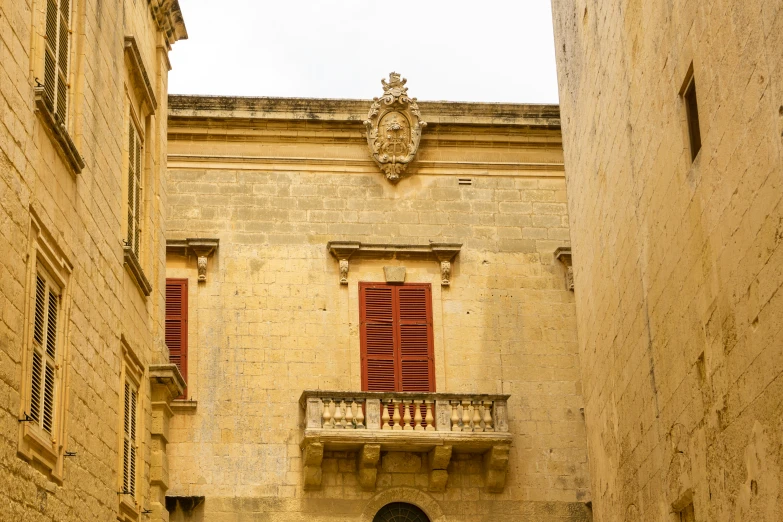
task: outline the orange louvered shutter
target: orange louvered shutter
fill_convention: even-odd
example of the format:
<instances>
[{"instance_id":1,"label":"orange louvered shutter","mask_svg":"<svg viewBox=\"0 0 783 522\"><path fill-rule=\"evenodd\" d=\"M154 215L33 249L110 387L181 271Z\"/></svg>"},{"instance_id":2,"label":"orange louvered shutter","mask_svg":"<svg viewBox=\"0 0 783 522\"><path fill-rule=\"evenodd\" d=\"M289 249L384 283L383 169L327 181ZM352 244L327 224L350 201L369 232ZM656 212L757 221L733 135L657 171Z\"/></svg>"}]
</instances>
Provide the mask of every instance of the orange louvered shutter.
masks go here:
<instances>
[{"instance_id":1,"label":"orange louvered shutter","mask_svg":"<svg viewBox=\"0 0 783 522\"><path fill-rule=\"evenodd\" d=\"M187 336L188 306L187 301L188 279L166 279L166 314L165 318L166 336L165 340L169 350L170 362L176 364L187 384L187 371L188 349Z\"/></svg>"},{"instance_id":2,"label":"orange louvered shutter","mask_svg":"<svg viewBox=\"0 0 783 522\"><path fill-rule=\"evenodd\" d=\"M394 297L392 287L381 284L361 284L360 289L360 312L362 375L363 390L372 391L395 391L395 350L394 327Z\"/></svg>"},{"instance_id":3,"label":"orange louvered shutter","mask_svg":"<svg viewBox=\"0 0 783 522\"><path fill-rule=\"evenodd\" d=\"M362 381L363 391L434 391L433 341L430 284L391 285L376 283L360 283L360 322Z\"/></svg>"},{"instance_id":4,"label":"orange louvered shutter","mask_svg":"<svg viewBox=\"0 0 783 522\"><path fill-rule=\"evenodd\" d=\"M398 308L399 322L398 333L399 343L400 391L434 391L433 336L430 290L429 285L403 285L395 288L398 298Z\"/></svg>"}]
</instances>

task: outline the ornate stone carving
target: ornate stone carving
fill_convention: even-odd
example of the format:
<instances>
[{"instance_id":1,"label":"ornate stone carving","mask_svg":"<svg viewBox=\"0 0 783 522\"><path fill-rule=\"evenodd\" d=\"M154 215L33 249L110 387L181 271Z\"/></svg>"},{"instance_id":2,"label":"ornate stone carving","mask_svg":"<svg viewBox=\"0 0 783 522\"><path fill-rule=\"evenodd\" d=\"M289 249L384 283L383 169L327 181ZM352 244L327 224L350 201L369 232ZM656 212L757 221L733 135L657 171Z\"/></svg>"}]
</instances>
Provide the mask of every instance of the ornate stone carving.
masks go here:
<instances>
[{"instance_id":1,"label":"ornate stone carving","mask_svg":"<svg viewBox=\"0 0 783 522\"><path fill-rule=\"evenodd\" d=\"M207 277L206 278L207 270L207 256L199 256L197 260L198 276L198 281L202 282L206 281Z\"/></svg>"},{"instance_id":2,"label":"ornate stone carving","mask_svg":"<svg viewBox=\"0 0 783 522\"><path fill-rule=\"evenodd\" d=\"M348 284L349 263L348 259L340 259L339 263L340 273L340 284Z\"/></svg>"},{"instance_id":3,"label":"ornate stone carving","mask_svg":"<svg viewBox=\"0 0 783 522\"><path fill-rule=\"evenodd\" d=\"M573 273L571 249L570 247L558 247L555 252L555 258L561 261L565 268L566 288L571 291L574 291L574 277Z\"/></svg>"},{"instance_id":4,"label":"ornate stone carving","mask_svg":"<svg viewBox=\"0 0 783 522\"><path fill-rule=\"evenodd\" d=\"M416 156L423 128L428 124L421 120L416 98L410 98L407 93L406 80L393 71L389 76L389 81L381 80L384 90L383 96L374 100L364 124L367 130L366 136L372 157L390 182L394 183L398 182L406 167Z\"/></svg>"},{"instance_id":5,"label":"ornate stone carving","mask_svg":"<svg viewBox=\"0 0 783 522\"><path fill-rule=\"evenodd\" d=\"M442 286L450 286L451 270L451 261L441 261L441 270Z\"/></svg>"}]
</instances>

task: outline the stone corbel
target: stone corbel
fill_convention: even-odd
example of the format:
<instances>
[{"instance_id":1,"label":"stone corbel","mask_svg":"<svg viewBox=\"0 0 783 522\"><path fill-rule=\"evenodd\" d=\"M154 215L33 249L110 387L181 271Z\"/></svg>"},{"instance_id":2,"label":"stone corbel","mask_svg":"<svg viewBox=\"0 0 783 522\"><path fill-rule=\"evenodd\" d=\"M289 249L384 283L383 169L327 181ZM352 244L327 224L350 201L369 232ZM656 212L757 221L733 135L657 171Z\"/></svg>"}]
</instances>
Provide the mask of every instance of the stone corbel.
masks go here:
<instances>
[{"instance_id":1,"label":"stone corbel","mask_svg":"<svg viewBox=\"0 0 783 522\"><path fill-rule=\"evenodd\" d=\"M357 461L358 477L358 481L362 489L366 491L375 491L377 474L377 467L380 457L381 449L380 444L364 444L358 454Z\"/></svg>"},{"instance_id":2,"label":"stone corbel","mask_svg":"<svg viewBox=\"0 0 783 522\"><path fill-rule=\"evenodd\" d=\"M167 250L178 251L186 255L190 253L194 254L197 258L198 282L206 282L207 278L207 259L214 254L219 244L219 239L205 238L189 238L182 240L167 240Z\"/></svg>"},{"instance_id":3,"label":"stone corbel","mask_svg":"<svg viewBox=\"0 0 783 522\"><path fill-rule=\"evenodd\" d=\"M571 249L570 247L560 247L555 250L554 257L564 265L566 272L566 286L567 290L574 291L574 277L573 273Z\"/></svg>"},{"instance_id":4,"label":"stone corbel","mask_svg":"<svg viewBox=\"0 0 783 522\"><path fill-rule=\"evenodd\" d=\"M505 486L507 470L509 461L509 455L510 445L496 445L484 454L484 465L485 479L488 492L493 493L498 493L502 492Z\"/></svg>"},{"instance_id":5,"label":"stone corbel","mask_svg":"<svg viewBox=\"0 0 783 522\"><path fill-rule=\"evenodd\" d=\"M169 485L168 462L166 449L169 438L169 425L173 412L171 408L171 401L183 394L185 387L185 382L179 370L175 364L149 365L149 372L151 397L152 421L150 428L151 441L150 448L150 507L151 511L149 520L162 522L169 519L165 504L165 495Z\"/></svg>"},{"instance_id":6,"label":"stone corbel","mask_svg":"<svg viewBox=\"0 0 783 522\"><path fill-rule=\"evenodd\" d=\"M321 466L323 459L324 448L322 443L318 442L312 442L303 447L303 454L304 490L315 490L320 489L322 480L322 468Z\"/></svg>"},{"instance_id":7,"label":"stone corbel","mask_svg":"<svg viewBox=\"0 0 783 522\"><path fill-rule=\"evenodd\" d=\"M339 261L340 275L340 284L348 285L348 281L349 261L350 257L360 249L361 244L357 242L330 242L328 246L330 253Z\"/></svg>"},{"instance_id":8,"label":"stone corbel","mask_svg":"<svg viewBox=\"0 0 783 522\"><path fill-rule=\"evenodd\" d=\"M444 492L448 479L448 473L447 469L452 455L452 446L447 445L436 447L430 451L428 457L430 470L429 479L429 484L428 489L432 492Z\"/></svg>"},{"instance_id":9,"label":"stone corbel","mask_svg":"<svg viewBox=\"0 0 783 522\"><path fill-rule=\"evenodd\" d=\"M440 262L441 276L441 282L442 286L450 286L451 276L452 261L459 251L461 249L452 245L432 245L432 251Z\"/></svg>"}]
</instances>

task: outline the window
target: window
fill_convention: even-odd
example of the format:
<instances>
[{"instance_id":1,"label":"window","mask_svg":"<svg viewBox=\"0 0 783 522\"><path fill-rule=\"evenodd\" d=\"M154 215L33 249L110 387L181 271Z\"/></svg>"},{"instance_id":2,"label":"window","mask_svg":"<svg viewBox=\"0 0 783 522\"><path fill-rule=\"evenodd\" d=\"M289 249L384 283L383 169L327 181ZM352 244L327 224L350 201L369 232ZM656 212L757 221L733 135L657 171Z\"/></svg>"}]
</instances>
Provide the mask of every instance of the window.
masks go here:
<instances>
[{"instance_id":1,"label":"window","mask_svg":"<svg viewBox=\"0 0 783 522\"><path fill-rule=\"evenodd\" d=\"M373 519L373 522L429 522L429 519L423 510L416 506L411 504L399 502L395 502L386 505L378 511Z\"/></svg>"},{"instance_id":2,"label":"window","mask_svg":"<svg viewBox=\"0 0 783 522\"><path fill-rule=\"evenodd\" d=\"M33 462L55 482L62 483L63 473L63 456L66 449L65 418L67 379L68 283L72 267L51 236L47 233L35 212L31 209L31 232L27 272L27 298L22 365L23 383L19 405L19 435L18 456L29 462Z\"/></svg>"},{"instance_id":3,"label":"window","mask_svg":"<svg viewBox=\"0 0 783 522\"><path fill-rule=\"evenodd\" d=\"M126 247L128 247L138 260L140 256L141 214L142 212L141 189L142 167L142 147L141 136L132 117L129 126L128 171L128 214Z\"/></svg>"},{"instance_id":4,"label":"window","mask_svg":"<svg viewBox=\"0 0 783 522\"><path fill-rule=\"evenodd\" d=\"M685 105L688 130L689 142L692 160L694 161L701 147L701 143L698 108L695 79L693 73L692 66L691 68L682 94Z\"/></svg>"},{"instance_id":5,"label":"window","mask_svg":"<svg viewBox=\"0 0 783 522\"><path fill-rule=\"evenodd\" d=\"M360 322L362 377L363 391L435 391L431 291L430 284L414 284L394 285L378 283L360 283Z\"/></svg>"},{"instance_id":6,"label":"window","mask_svg":"<svg viewBox=\"0 0 783 522\"><path fill-rule=\"evenodd\" d=\"M67 118L69 53L70 37L70 0L46 0L44 71L44 79L43 88L46 104L60 122L65 122Z\"/></svg>"},{"instance_id":7,"label":"window","mask_svg":"<svg viewBox=\"0 0 783 522\"><path fill-rule=\"evenodd\" d=\"M127 496L135 502L136 497L136 485L137 433L138 395L138 390L135 384L126 378L124 385L124 416L123 443L122 490L122 494Z\"/></svg>"},{"instance_id":8,"label":"window","mask_svg":"<svg viewBox=\"0 0 783 522\"><path fill-rule=\"evenodd\" d=\"M187 384L188 340L187 332L188 324L188 279L166 279L166 310L165 323L166 327L165 338L166 345L168 346L170 362L176 364ZM187 397L187 389L182 395Z\"/></svg>"},{"instance_id":9,"label":"window","mask_svg":"<svg viewBox=\"0 0 783 522\"><path fill-rule=\"evenodd\" d=\"M29 416L36 425L50 436L53 432L56 404L58 363L57 359L58 323L60 304L60 290L53 283L51 278L43 268L39 266L36 272L34 303L33 330Z\"/></svg>"}]
</instances>

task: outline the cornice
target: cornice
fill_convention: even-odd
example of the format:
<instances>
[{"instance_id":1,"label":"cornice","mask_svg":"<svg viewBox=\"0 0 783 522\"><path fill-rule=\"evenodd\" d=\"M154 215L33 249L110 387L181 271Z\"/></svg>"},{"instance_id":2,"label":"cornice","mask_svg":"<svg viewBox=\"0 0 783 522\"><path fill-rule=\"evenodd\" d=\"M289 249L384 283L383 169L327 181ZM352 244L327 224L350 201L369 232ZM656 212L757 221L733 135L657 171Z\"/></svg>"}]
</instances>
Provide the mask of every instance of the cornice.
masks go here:
<instances>
[{"instance_id":1,"label":"cornice","mask_svg":"<svg viewBox=\"0 0 783 522\"><path fill-rule=\"evenodd\" d=\"M180 40L187 39L188 36L179 4L177 0L148 0L151 14L159 29L164 35L169 46Z\"/></svg>"},{"instance_id":2,"label":"cornice","mask_svg":"<svg viewBox=\"0 0 783 522\"><path fill-rule=\"evenodd\" d=\"M210 96L169 95L169 119L197 118L243 120L275 120L352 122L360 124L364 119L373 100L340 99ZM419 101L419 107L423 117L431 124L460 124L510 126L521 126L532 128L560 129L560 114L558 105L432 101Z\"/></svg>"}]
</instances>

